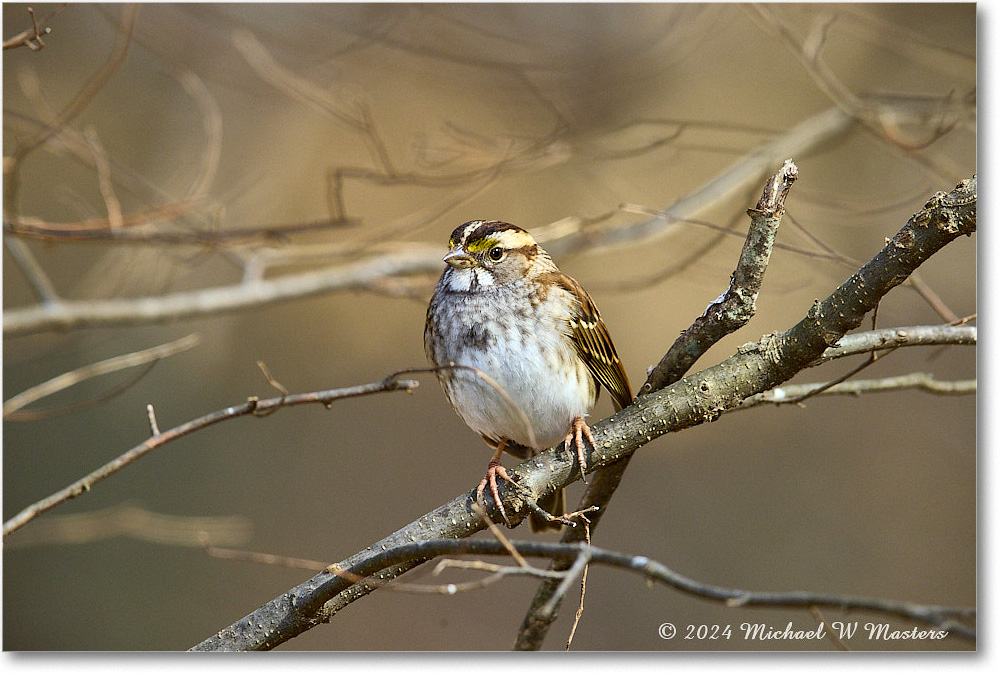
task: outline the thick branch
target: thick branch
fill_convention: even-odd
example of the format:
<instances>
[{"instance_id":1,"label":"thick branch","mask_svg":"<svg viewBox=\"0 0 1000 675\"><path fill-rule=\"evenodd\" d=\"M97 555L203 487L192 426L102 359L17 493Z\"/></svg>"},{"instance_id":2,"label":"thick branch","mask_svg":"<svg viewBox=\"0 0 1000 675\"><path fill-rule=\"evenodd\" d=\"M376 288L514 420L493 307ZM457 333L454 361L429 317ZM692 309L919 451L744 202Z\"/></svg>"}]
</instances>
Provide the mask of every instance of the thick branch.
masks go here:
<instances>
[{"instance_id":1,"label":"thick branch","mask_svg":"<svg viewBox=\"0 0 1000 675\"><path fill-rule=\"evenodd\" d=\"M766 187L756 208L748 210L752 222L737 265L727 290L708 306L704 314L682 333L650 374L640 390L640 395L657 390L680 379L701 356L720 339L745 325L755 313L757 299L784 209L785 198L798 173L798 168L787 159L780 171L774 175Z\"/></svg>"},{"instance_id":2,"label":"thick branch","mask_svg":"<svg viewBox=\"0 0 1000 675\"><path fill-rule=\"evenodd\" d=\"M771 255L789 189L798 176L798 169L791 160L785 160L780 170L774 174L766 184L756 208L747 210L751 221L741 253L728 287L687 330L680 335L650 374L639 391L640 395L655 391L680 379L709 348L721 339L746 324L756 312L756 302ZM515 644L517 650L539 650L549 628L556 619L559 605L557 580L548 579L541 582L520 627ZM597 507L597 512L591 519L591 528L596 527L618 487L631 458L628 454L618 462L595 473L576 510ZM562 533L561 542L568 543L583 541L581 529L568 529ZM553 561L552 569L563 569L567 561Z\"/></svg>"},{"instance_id":3,"label":"thick branch","mask_svg":"<svg viewBox=\"0 0 1000 675\"><path fill-rule=\"evenodd\" d=\"M588 453L588 465L594 468L608 466L660 435L716 419L723 412L737 408L745 398L777 386L819 357L850 329L856 328L887 292L904 281L912 271L951 241L976 230L976 178L962 182L951 194L938 193L888 242L884 249L823 301L815 304L802 321L784 333L768 335L723 362L658 391L639 397L635 403L591 427L598 447ZM328 619L341 608L374 590L366 584L353 584L322 573L283 594L196 646L200 650L270 649ZM466 537L484 527L483 521L472 511L471 493L464 493L379 542L339 563L337 567L350 569L390 549L415 542ZM559 446L538 455L513 469L518 485L536 498L570 483L578 476L576 464ZM507 513L516 524L528 511L523 498L505 485L503 492ZM378 580L391 579L420 563L411 559L378 572Z\"/></svg>"}]
</instances>

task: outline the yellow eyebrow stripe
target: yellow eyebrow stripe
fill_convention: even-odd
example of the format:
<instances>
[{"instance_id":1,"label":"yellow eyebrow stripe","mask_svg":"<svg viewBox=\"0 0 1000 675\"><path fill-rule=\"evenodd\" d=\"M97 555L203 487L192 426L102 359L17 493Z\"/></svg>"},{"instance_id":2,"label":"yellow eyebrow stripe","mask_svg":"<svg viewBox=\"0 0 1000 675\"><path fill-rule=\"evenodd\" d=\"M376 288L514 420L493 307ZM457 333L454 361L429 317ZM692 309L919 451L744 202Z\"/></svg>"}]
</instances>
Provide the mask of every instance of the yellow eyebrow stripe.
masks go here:
<instances>
[{"instance_id":1,"label":"yellow eyebrow stripe","mask_svg":"<svg viewBox=\"0 0 1000 675\"><path fill-rule=\"evenodd\" d=\"M499 244L500 242L493 238L488 238L486 239L480 239L468 242L465 248L468 253L478 253L489 249Z\"/></svg>"}]
</instances>

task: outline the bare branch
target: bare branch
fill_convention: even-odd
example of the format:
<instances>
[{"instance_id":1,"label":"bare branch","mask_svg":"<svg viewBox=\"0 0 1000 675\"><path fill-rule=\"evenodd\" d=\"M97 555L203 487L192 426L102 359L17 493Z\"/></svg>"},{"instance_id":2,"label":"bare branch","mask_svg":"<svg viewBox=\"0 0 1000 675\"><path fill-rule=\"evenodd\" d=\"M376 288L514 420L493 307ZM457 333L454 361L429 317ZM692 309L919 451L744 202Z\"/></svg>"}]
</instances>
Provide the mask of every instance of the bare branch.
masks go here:
<instances>
[{"instance_id":1,"label":"bare branch","mask_svg":"<svg viewBox=\"0 0 1000 675\"><path fill-rule=\"evenodd\" d=\"M438 274L440 270L440 248L416 245L408 253L401 251L322 271L234 285L160 296L100 301L62 301L50 307L37 306L5 310L3 328L5 337L53 330L69 330L87 327L137 325L239 310L329 292L370 288L386 277L417 274ZM797 151L810 148L844 132L852 121L835 107L804 122L784 136L761 148L665 211L669 216L658 216L646 221L616 228L584 229L585 221L570 218L539 229L536 237L553 256L603 246L622 245L661 235L677 221L692 218L705 209L755 181L770 167ZM485 181L433 213L438 215L467 201L487 184L498 168L495 164L489 171L475 173ZM13 225L6 221L4 226L20 234L32 234L24 218ZM78 229L107 229L106 221L89 221ZM142 213L142 222L148 222L154 216ZM129 227L129 215L124 215L122 223ZM425 222L430 214L413 222Z\"/></svg>"},{"instance_id":2,"label":"bare branch","mask_svg":"<svg viewBox=\"0 0 1000 675\"><path fill-rule=\"evenodd\" d=\"M246 518L235 516L192 517L160 514L129 504L123 504L105 509L76 514L52 516L4 541L4 547L52 544L84 544L122 536L154 543L174 546L201 547L206 539L220 544L233 546L244 544L251 538L252 525Z\"/></svg>"},{"instance_id":3,"label":"bare branch","mask_svg":"<svg viewBox=\"0 0 1000 675\"><path fill-rule=\"evenodd\" d=\"M772 171L774 166L786 158L798 155L846 132L854 121L835 106L806 120L782 136L756 149L705 184L648 220L611 227L584 229L578 222L562 221L536 230L535 237L553 257L580 250L591 250L595 247L612 247L652 240L667 233L677 221L685 221L696 218L707 209L741 190L748 189Z\"/></svg>"},{"instance_id":4,"label":"bare branch","mask_svg":"<svg viewBox=\"0 0 1000 675\"><path fill-rule=\"evenodd\" d=\"M450 595L482 589L514 576L545 577L554 574L562 578L566 573L554 573L532 566L526 562L515 566L504 566L477 561L466 561L451 559L442 559L431 573L436 576L445 569L455 568L490 572L489 575L474 581L462 583L429 584L407 583L394 580L379 584L379 588L389 591L418 594ZM365 577L319 561L252 551L205 545L204 550L209 557L319 572L326 571L353 584L365 582ZM518 551L512 547L507 552L524 560Z\"/></svg>"},{"instance_id":5,"label":"bare branch","mask_svg":"<svg viewBox=\"0 0 1000 675\"><path fill-rule=\"evenodd\" d=\"M857 327L885 294L904 281L908 274L953 240L976 231L976 177L959 184L950 194L936 193L876 255L824 300L816 303L803 320L785 332L766 336L758 343L745 345L731 358L643 397L614 415L591 426L596 443L588 452L587 464L593 468L610 466L660 435L716 419L720 414L737 408L743 400L781 384L814 361L847 332ZM352 585L322 573L284 593L195 647L200 650L270 649L323 622L354 601L375 589L369 581ZM466 492L337 565L360 574L375 574L374 583L401 575L427 559L421 540L466 538L485 527L484 521L471 510L472 492ZM502 489L508 513L518 522L528 510L520 495L526 490L540 497L579 478L576 462L557 446L521 463L512 470L520 489ZM385 551L410 546L405 563L371 562ZM456 550L469 550L485 542L467 539L454 544ZM741 605L764 596L725 596L727 600ZM798 598L797 603L823 605L822 598ZM489 542L502 552L502 545Z\"/></svg>"},{"instance_id":6,"label":"bare branch","mask_svg":"<svg viewBox=\"0 0 1000 675\"><path fill-rule=\"evenodd\" d=\"M41 37L47 35L52 31L48 25L49 21L65 9L68 3L63 3L40 20L36 19L34 11L31 7L27 8L32 24L31 28L25 30L9 39L3 41L3 50L14 49L25 45L32 51L38 51L46 46Z\"/></svg>"},{"instance_id":7,"label":"bare branch","mask_svg":"<svg viewBox=\"0 0 1000 675\"><path fill-rule=\"evenodd\" d=\"M147 404L147 414L151 436L155 438L161 434L156 418L154 406L151 404Z\"/></svg>"},{"instance_id":8,"label":"bare branch","mask_svg":"<svg viewBox=\"0 0 1000 675\"><path fill-rule=\"evenodd\" d=\"M936 379L929 373L919 372L901 376L867 380L857 380L835 384L824 389L825 384L817 383L794 385L785 385L747 398L738 409L746 409L765 403L780 405L794 403L806 396L821 395L844 395L857 396L865 393L892 392L908 389L913 389L939 395L962 395L975 394L977 390L977 380L941 381Z\"/></svg>"},{"instance_id":9,"label":"bare branch","mask_svg":"<svg viewBox=\"0 0 1000 675\"><path fill-rule=\"evenodd\" d=\"M810 366L817 366L834 359L880 350L892 349L900 347L937 345L977 345L977 327L971 326L937 325L939 326L916 326L893 328L886 328L856 333L844 336L834 345L825 350Z\"/></svg>"},{"instance_id":10,"label":"bare branch","mask_svg":"<svg viewBox=\"0 0 1000 675\"><path fill-rule=\"evenodd\" d=\"M24 422L44 420L83 411L100 405L111 400L130 389L150 372L157 362L151 361L140 366L136 372L117 384L97 394L69 403L45 408L31 409L27 410L23 409L15 411L4 417L6 421Z\"/></svg>"},{"instance_id":11,"label":"bare branch","mask_svg":"<svg viewBox=\"0 0 1000 675\"><path fill-rule=\"evenodd\" d=\"M790 188L798 176L798 169L791 160L785 160L780 170L767 181L755 209L748 209L751 222L741 253L727 289L712 302L695 322L679 336L657 365L651 369L646 381L639 391L640 396L660 389L679 380L710 347L748 322L756 312L756 301L770 257L784 210L784 203ZM556 617L560 587L551 579L541 583L522 622L515 644L517 650L537 650ZM592 484L588 486L578 508L598 507L599 511L585 533L589 538L590 528L596 526L618 487L631 458L630 453L613 465L596 472ZM583 533L568 529L560 537L563 544L582 541ZM553 569L562 569L567 561L553 561Z\"/></svg>"},{"instance_id":12,"label":"bare branch","mask_svg":"<svg viewBox=\"0 0 1000 675\"><path fill-rule=\"evenodd\" d=\"M928 285L923 280L921 275L916 273L909 278L908 283L938 314L943 320L950 323L958 321L959 317L947 306L936 292Z\"/></svg>"},{"instance_id":13,"label":"bare branch","mask_svg":"<svg viewBox=\"0 0 1000 675\"><path fill-rule=\"evenodd\" d=\"M976 609L926 605L871 597L841 596L797 591L789 592L759 592L728 588L702 583L684 576L649 558L610 551L584 544L529 542L511 542L521 555L571 561L570 568L579 575L586 564L601 564L639 573L652 582L662 583L691 596L724 603L731 607L759 606L763 607L806 608L812 606L843 610L864 610L924 623L964 638L974 640L977 631L959 620L975 617ZM378 553L344 570L353 578L379 578L379 572L442 555L506 555L506 547L498 541L475 539L444 539L404 544ZM216 649L218 642L232 643L238 640L237 626L233 626L194 647L190 651L210 651ZM322 595L332 597L333 590L343 586L345 580L329 571L318 575L325 580L321 587ZM302 611L304 603L292 601L289 609ZM562 583L573 582L571 573L563 576ZM244 628L252 631L253 623ZM524 568L507 568L512 571Z\"/></svg>"},{"instance_id":14,"label":"bare branch","mask_svg":"<svg viewBox=\"0 0 1000 675\"><path fill-rule=\"evenodd\" d=\"M798 169L790 160L786 160L780 171L773 175L767 184L755 209L748 210L752 222L729 286L674 343L658 364L649 374L639 393L650 393L678 380L718 340L745 325L756 312L756 301L770 257L778 227L784 211L784 201L791 186L798 176Z\"/></svg>"},{"instance_id":15,"label":"bare branch","mask_svg":"<svg viewBox=\"0 0 1000 675\"><path fill-rule=\"evenodd\" d=\"M575 633L578 626L584 610L584 602L586 594L586 587L587 577L589 570L589 565L585 565L580 576L580 599L568 637L565 648L567 652L570 650ZM585 543L590 546L591 542L589 521L585 523L586 531Z\"/></svg>"},{"instance_id":16,"label":"bare branch","mask_svg":"<svg viewBox=\"0 0 1000 675\"><path fill-rule=\"evenodd\" d=\"M440 248L418 245L401 252L376 255L329 269L188 292L181 292L151 297L93 301L63 301L46 305L4 311L4 336L14 336L49 330L65 330L84 327L136 325L212 315L335 291L364 288L375 281L389 276L440 272Z\"/></svg>"},{"instance_id":17,"label":"bare branch","mask_svg":"<svg viewBox=\"0 0 1000 675\"><path fill-rule=\"evenodd\" d=\"M189 187L185 196L185 201L198 202L205 200L216 175L220 160L222 148L222 115L217 102L201 79L193 73L185 72L179 78L180 84L196 103L202 116L205 139L203 156L198 171Z\"/></svg>"},{"instance_id":18,"label":"bare branch","mask_svg":"<svg viewBox=\"0 0 1000 675\"><path fill-rule=\"evenodd\" d=\"M289 235L359 225L359 220L322 220L297 223L217 230L169 231L150 231L144 227L173 221L187 216L202 204L190 201L180 201L165 204L145 210L122 215L121 223L124 229L112 230L109 219L93 219L69 223L51 223L36 218L22 217L4 221L4 230L18 237L61 242L96 241L110 241L123 244L201 246L214 247L288 240Z\"/></svg>"},{"instance_id":19,"label":"bare branch","mask_svg":"<svg viewBox=\"0 0 1000 675\"><path fill-rule=\"evenodd\" d=\"M149 363L189 350L200 342L200 335L190 334L184 338L151 348L111 358L67 372L15 395L3 403L3 419L13 419L13 413L34 402L63 390L90 378Z\"/></svg>"},{"instance_id":20,"label":"bare branch","mask_svg":"<svg viewBox=\"0 0 1000 675\"><path fill-rule=\"evenodd\" d=\"M4 242L12 256L27 279L38 299L43 303L55 302L58 298L58 294L52 282L24 241L11 237L5 237Z\"/></svg>"},{"instance_id":21,"label":"bare branch","mask_svg":"<svg viewBox=\"0 0 1000 675\"><path fill-rule=\"evenodd\" d=\"M123 64L127 55L138 10L138 4L127 4L122 6L121 21L115 43L107 60L87 81L75 97L60 113L54 122L13 152L9 159L5 158L4 174L7 180L5 185L4 206L5 218L17 213L17 194L19 186L19 165L29 153L56 134L60 128L67 124L81 113Z\"/></svg>"},{"instance_id":22,"label":"bare branch","mask_svg":"<svg viewBox=\"0 0 1000 675\"><path fill-rule=\"evenodd\" d=\"M149 439L63 489L31 505L3 524L3 537L7 536L43 513L90 490L95 484L107 478L151 451L171 441L219 422L246 415L254 415L267 412L277 408L312 403L317 403L329 407L335 400L391 391L411 392L420 384L413 380L399 380L392 376L382 381L358 386L283 396L264 400L252 397L242 404L213 412L153 436Z\"/></svg>"},{"instance_id":23,"label":"bare branch","mask_svg":"<svg viewBox=\"0 0 1000 675\"><path fill-rule=\"evenodd\" d=\"M917 161L922 167L931 171L938 181L951 173L929 158L915 153L943 137L957 122L953 111L949 109L949 97L931 102L937 107L936 118L929 120L922 106L911 105L887 106L877 97L864 97L855 93L839 78L822 58L822 51L827 42L828 31L838 16L832 12L817 15L808 34L803 40L797 39L789 25L782 21L772 9L762 3L744 7L758 24L776 35L789 46L790 50L823 93L847 114L859 121L879 138L908 158ZM928 138L917 140L908 137L902 128L904 121L915 122L931 129Z\"/></svg>"},{"instance_id":24,"label":"bare branch","mask_svg":"<svg viewBox=\"0 0 1000 675\"><path fill-rule=\"evenodd\" d=\"M4 230L11 234L37 239L70 240L90 240L97 239L120 240L129 240L126 228L134 228L183 217L200 205L194 202L182 200L127 214L120 214L116 229L110 218L99 218L67 223L56 223L48 222L32 217L4 218Z\"/></svg>"},{"instance_id":25,"label":"bare branch","mask_svg":"<svg viewBox=\"0 0 1000 675\"><path fill-rule=\"evenodd\" d=\"M87 127L84 132L84 137L93 156L98 179L99 191L105 203L108 214L108 226L113 232L123 228L121 203L115 192L111 172L111 166L106 153L98 138L96 131L93 127Z\"/></svg>"},{"instance_id":26,"label":"bare branch","mask_svg":"<svg viewBox=\"0 0 1000 675\"><path fill-rule=\"evenodd\" d=\"M345 103L323 89L279 64L252 32L245 29L237 29L232 32L231 39L233 45L261 79L292 98L310 106L338 120L356 131L366 131L366 127L363 112L354 102Z\"/></svg>"}]
</instances>

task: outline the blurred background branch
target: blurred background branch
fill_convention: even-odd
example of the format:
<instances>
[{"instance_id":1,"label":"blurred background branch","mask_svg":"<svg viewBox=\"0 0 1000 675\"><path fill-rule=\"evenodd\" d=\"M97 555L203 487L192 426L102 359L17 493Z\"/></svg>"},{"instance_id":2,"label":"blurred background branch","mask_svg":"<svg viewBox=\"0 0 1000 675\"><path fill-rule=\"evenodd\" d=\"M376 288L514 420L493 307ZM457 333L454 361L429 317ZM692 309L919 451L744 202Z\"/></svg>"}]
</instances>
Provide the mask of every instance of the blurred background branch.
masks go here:
<instances>
[{"instance_id":1,"label":"blurred background branch","mask_svg":"<svg viewBox=\"0 0 1000 675\"><path fill-rule=\"evenodd\" d=\"M244 395L263 360L289 391L319 391L421 363L424 311L452 229L468 219L501 218L531 230L564 269L593 292L633 382L642 381L672 340L719 295L747 232L745 210L782 160L794 156L801 170L751 323L713 346L702 359L716 364L751 340L793 324L937 190L975 172L977 120L975 5L668 5L32 4L4 3L4 398L99 363L199 333L200 346L136 368L115 385L89 377L45 400L55 414L4 425L4 517L107 463L106 449L134 447L162 424L148 410L187 420ZM596 536L604 548L645 553L704 579L727 578L737 587L818 587L959 606L976 603L976 399L899 388L873 405L837 395L800 406L767 407L655 440L623 480ZM486 458L440 394L371 398L325 411L293 408L262 424L232 422L182 438L64 509L110 510L140 493L151 511L186 518L229 512L254 523L254 547L312 559L340 559L468 486ZM202 556L160 556L149 543L125 537L113 545L4 548L6 645L14 649L171 649L194 642L299 581L291 570L220 568ZM976 371L975 340L974 325L936 326L976 312L976 247L953 245L879 305L879 330L863 332L858 354L908 343L936 345L880 359L871 386L930 372L934 385L972 381ZM502 584L438 605L396 594L390 611L378 594L338 618L338 631L311 631L293 642L296 649L496 649L496 625L517 625L534 590ZM669 649L649 628L662 622L662 601L646 592L621 603L620 586L593 572L573 645L587 649ZM754 613L677 597L675 614L706 625ZM828 365L827 383L851 371L843 361ZM917 649L968 649L968 644L947 640ZM684 645L692 649L717 649L707 640ZM776 622L799 614L774 609Z\"/></svg>"}]
</instances>

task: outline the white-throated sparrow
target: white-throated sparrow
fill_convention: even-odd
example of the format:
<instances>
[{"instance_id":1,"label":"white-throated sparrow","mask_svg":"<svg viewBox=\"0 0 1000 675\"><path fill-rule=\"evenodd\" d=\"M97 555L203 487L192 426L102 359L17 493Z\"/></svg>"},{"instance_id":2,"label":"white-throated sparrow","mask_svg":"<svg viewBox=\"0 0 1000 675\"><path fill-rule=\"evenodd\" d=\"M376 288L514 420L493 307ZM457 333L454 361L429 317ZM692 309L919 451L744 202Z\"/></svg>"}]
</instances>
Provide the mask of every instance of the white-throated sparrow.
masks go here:
<instances>
[{"instance_id":1,"label":"white-throated sparrow","mask_svg":"<svg viewBox=\"0 0 1000 675\"><path fill-rule=\"evenodd\" d=\"M586 470L583 438L595 443L584 418L596 402L601 385L611 393L616 411L632 403L629 382L608 332L590 295L574 280L560 271L527 231L505 222L476 220L461 225L451 234L445 268L428 307L425 329L425 349L432 364L443 368L436 373L453 408L495 451L476 495L480 502L487 483L504 519L509 523L497 490L497 476L513 482L499 461L504 450L521 458L564 441L568 452L574 443L582 476ZM563 490L538 505L558 517L563 514ZM532 514L532 530L561 526Z\"/></svg>"}]
</instances>

